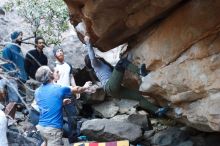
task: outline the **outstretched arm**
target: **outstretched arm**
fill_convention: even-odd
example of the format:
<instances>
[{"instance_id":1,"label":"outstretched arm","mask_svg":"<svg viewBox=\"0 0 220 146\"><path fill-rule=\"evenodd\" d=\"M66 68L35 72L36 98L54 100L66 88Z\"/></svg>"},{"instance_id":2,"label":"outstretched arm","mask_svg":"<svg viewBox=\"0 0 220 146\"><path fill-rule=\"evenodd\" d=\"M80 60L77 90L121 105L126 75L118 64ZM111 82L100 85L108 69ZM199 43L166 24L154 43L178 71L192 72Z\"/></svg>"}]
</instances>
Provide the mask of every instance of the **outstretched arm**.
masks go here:
<instances>
[{"instance_id":1,"label":"outstretched arm","mask_svg":"<svg viewBox=\"0 0 220 146\"><path fill-rule=\"evenodd\" d=\"M88 52L89 58L91 60L91 64L93 67L97 65L98 64L98 60L95 56L95 53L91 43L90 44L90 39L87 35L86 37L85 35L84 40L86 44L86 48Z\"/></svg>"},{"instance_id":2,"label":"outstretched arm","mask_svg":"<svg viewBox=\"0 0 220 146\"><path fill-rule=\"evenodd\" d=\"M75 80L72 74L70 74L70 78L71 86L76 86Z\"/></svg>"},{"instance_id":3,"label":"outstretched arm","mask_svg":"<svg viewBox=\"0 0 220 146\"><path fill-rule=\"evenodd\" d=\"M74 86L72 87L76 86L75 80L72 74L70 74L71 78L70 76L71 80L71 86ZM76 99L79 99L80 97L80 93L76 93Z\"/></svg>"},{"instance_id":4,"label":"outstretched arm","mask_svg":"<svg viewBox=\"0 0 220 146\"><path fill-rule=\"evenodd\" d=\"M92 84L92 83L93 82L89 81L85 83L84 86L80 87L82 86L72 86L71 91L74 93L82 93L86 91Z\"/></svg>"},{"instance_id":5,"label":"outstretched arm","mask_svg":"<svg viewBox=\"0 0 220 146\"><path fill-rule=\"evenodd\" d=\"M89 57L91 60L95 59L95 53L93 48L90 42L90 38L87 36L85 36L84 38L85 44L86 42L86 46L89 56Z\"/></svg>"}]
</instances>

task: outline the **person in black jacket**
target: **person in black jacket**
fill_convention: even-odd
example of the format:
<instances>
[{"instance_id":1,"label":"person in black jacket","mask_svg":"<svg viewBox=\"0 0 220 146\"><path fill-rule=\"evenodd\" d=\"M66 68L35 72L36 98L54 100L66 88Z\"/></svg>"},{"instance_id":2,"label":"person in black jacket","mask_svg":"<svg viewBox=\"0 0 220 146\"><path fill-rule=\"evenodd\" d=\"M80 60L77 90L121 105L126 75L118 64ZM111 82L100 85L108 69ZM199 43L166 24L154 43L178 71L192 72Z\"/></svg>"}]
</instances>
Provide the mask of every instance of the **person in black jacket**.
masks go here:
<instances>
[{"instance_id":1,"label":"person in black jacket","mask_svg":"<svg viewBox=\"0 0 220 146\"><path fill-rule=\"evenodd\" d=\"M30 78L35 79L35 74L38 68L43 65L47 65L48 64L48 60L46 55L43 53L43 49L45 46L45 39L44 41L43 37L36 37L35 40L35 47L36 49L28 51L25 57L25 70L27 74Z\"/></svg>"}]
</instances>

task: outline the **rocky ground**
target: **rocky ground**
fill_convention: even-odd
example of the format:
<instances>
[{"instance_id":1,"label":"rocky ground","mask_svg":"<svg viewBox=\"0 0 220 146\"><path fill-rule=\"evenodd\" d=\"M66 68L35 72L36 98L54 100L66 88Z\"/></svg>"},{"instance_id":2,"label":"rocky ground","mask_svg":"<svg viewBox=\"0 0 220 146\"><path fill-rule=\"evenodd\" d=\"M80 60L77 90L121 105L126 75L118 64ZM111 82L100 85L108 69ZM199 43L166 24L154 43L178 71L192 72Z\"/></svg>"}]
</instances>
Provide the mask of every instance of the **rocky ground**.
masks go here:
<instances>
[{"instance_id":1,"label":"rocky ground","mask_svg":"<svg viewBox=\"0 0 220 146\"><path fill-rule=\"evenodd\" d=\"M81 134L86 135L89 141L96 141L101 142L121 140L125 139L129 140L131 145L141 144L143 146L208 146L217 146L220 142L219 138L220 134L218 133L210 133L200 132L192 128L186 126L178 122L178 119L174 120L167 118L158 118L148 114L147 112L136 107L138 106L137 101L127 100L121 100L115 99L110 101L105 101L101 103L92 105L92 113L85 118L81 119L83 122L81 129ZM27 129L30 133L31 124L27 121L27 117L22 114L21 112L17 112L15 118L19 122L15 122L15 125L10 127L8 133L8 139L11 145L16 145L23 144L30 145L34 145L40 141L35 138L37 136L27 137L28 134ZM65 146L69 145L67 138L63 138ZM18 130L20 134L17 133Z\"/></svg>"}]
</instances>

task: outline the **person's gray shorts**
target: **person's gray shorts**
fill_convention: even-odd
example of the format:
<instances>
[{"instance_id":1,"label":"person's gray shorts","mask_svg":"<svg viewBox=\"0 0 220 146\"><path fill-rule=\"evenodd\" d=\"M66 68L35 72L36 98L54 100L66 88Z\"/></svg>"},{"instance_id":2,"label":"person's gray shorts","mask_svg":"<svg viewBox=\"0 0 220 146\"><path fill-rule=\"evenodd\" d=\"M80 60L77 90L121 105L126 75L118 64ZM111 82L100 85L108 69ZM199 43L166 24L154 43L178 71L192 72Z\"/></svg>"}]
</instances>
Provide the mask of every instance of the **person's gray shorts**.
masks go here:
<instances>
[{"instance_id":1,"label":"person's gray shorts","mask_svg":"<svg viewBox=\"0 0 220 146\"><path fill-rule=\"evenodd\" d=\"M47 146L61 146L63 145L62 138L63 133L62 129L60 129L49 127L44 127L39 125L35 126L37 127L37 130L39 130L40 134L44 140L46 142Z\"/></svg>"}]
</instances>

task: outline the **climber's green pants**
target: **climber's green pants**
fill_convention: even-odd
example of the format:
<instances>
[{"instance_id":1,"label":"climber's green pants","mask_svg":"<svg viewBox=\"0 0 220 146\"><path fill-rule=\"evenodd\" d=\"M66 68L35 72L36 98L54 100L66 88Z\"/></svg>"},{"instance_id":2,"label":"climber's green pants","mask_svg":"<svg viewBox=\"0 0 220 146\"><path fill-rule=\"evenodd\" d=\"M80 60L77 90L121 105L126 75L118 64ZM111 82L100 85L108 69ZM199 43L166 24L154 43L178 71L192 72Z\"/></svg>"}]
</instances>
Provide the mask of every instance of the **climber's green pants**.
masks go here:
<instances>
[{"instance_id":1,"label":"climber's green pants","mask_svg":"<svg viewBox=\"0 0 220 146\"><path fill-rule=\"evenodd\" d=\"M110 78L106 84L105 87L105 91L110 95L117 98L125 98L139 101L141 107L152 112L155 112L158 108L158 107L151 103L143 97L139 91L126 88L126 87L121 86L121 83L123 79L124 73L125 72L116 71L118 70L114 69L112 74ZM127 70L128 70L136 74L138 74L139 69L138 68L138 67L132 64L129 64L127 68Z\"/></svg>"}]
</instances>

